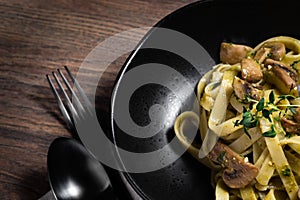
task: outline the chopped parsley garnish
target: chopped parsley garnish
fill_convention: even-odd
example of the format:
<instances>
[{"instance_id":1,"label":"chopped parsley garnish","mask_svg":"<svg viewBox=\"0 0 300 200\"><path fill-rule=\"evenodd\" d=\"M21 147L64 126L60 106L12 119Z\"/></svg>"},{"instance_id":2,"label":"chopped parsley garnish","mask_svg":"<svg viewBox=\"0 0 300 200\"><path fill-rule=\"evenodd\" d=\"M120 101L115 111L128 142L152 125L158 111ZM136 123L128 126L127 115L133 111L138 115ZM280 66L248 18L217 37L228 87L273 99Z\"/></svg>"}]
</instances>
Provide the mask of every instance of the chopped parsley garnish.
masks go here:
<instances>
[{"instance_id":1,"label":"chopped parsley garnish","mask_svg":"<svg viewBox=\"0 0 300 200\"><path fill-rule=\"evenodd\" d=\"M250 56L253 57L256 55L257 51L252 51L254 52L251 52Z\"/></svg>"},{"instance_id":2,"label":"chopped parsley garnish","mask_svg":"<svg viewBox=\"0 0 300 200\"><path fill-rule=\"evenodd\" d=\"M273 54L272 53L268 53L267 56L268 58L272 58L273 56Z\"/></svg>"},{"instance_id":3,"label":"chopped parsley garnish","mask_svg":"<svg viewBox=\"0 0 300 200\"><path fill-rule=\"evenodd\" d=\"M271 104L274 104L275 100L275 95L273 90L272 90L269 95L269 100Z\"/></svg>"},{"instance_id":4,"label":"chopped parsley garnish","mask_svg":"<svg viewBox=\"0 0 300 200\"><path fill-rule=\"evenodd\" d=\"M284 170L282 171L282 175L285 176L290 176L291 174L291 169L290 169L286 166Z\"/></svg>"},{"instance_id":5,"label":"chopped parsley garnish","mask_svg":"<svg viewBox=\"0 0 300 200\"><path fill-rule=\"evenodd\" d=\"M226 152L224 151L222 151L219 156L218 155L217 161L222 164L223 162L224 164L224 159Z\"/></svg>"},{"instance_id":6,"label":"chopped parsley garnish","mask_svg":"<svg viewBox=\"0 0 300 200\"><path fill-rule=\"evenodd\" d=\"M271 125L271 130L267 131L262 134L264 137L275 137L276 136L276 132L274 128L274 125Z\"/></svg>"},{"instance_id":7,"label":"chopped parsley garnish","mask_svg":"<svg viewBox=\"0 0 300 200\"><path fill-rule=\"evenodd\" d=\"M273 122L272 121L270 117L270 116L274 111L278 111L277 110L273 108L269 110L265 109L263 109L262 112L263 117L267 118L269 121L269 122Z\"/></svg>"},{"instance_id":8,"label":"chopped parsley garnish","mask_svg":"<svg viewBox=\"0 0 300 200\"><path fill-rule=\"evenodd\" d=\"M251 109L248 110L247 108L243 107L243 113L242 118L241 120L237 120L234 122L234 126L236 126L243 125L244 131L251 140L251 135L249 134L248 129L251 128L256 127L258 125L258 121L257 116L252 114L251 111Z\"/></svg>"},{"instance_id":9,"label":"chopped parsley garnish","mask_svg":"<svg viewBox=\"0 0 300 200\"><path fill-rule=\"evenodd\" d=\"M264 98L261 98L257 105L256 104L256 109L258 112L263 110L264 108Z\"/></svg>"},{"instance_id":10,"label":"chopped parsley garnish","mask_svg":"<svg viewBox=\"0 0 300 200\"><path fill-rule=\"evenodd\" d=\"M297 98L293 95L282 95L278 96L279 101L280 100L290 99L294 99Z\"/></svg>"},{"instance_id":11,"label":"chopped parsley garnish","mask_svg":"<svg viewBox=\"0 0 300 200\"><path fill-rule=\"evenodd\" d=\"M292 133L286 132L286 133L285 137L288 138L292 137Z\"/></svg>"},{"instance_id":12,"label":"chopped parsley garnish","mask_svg":"<svg viewBox=\"0 0 300 200\"><path fill-rule=\"evenodd\" d=\"M274 91L271 91L269 95L269 101L267 102L266 103L264 98L261 98L257 103L255 107L256 111L253 110L253 103L252 105L250 104L249 108L243 107L243 111L242 118L241 120L237 120L234 122L234 126L244 125L243 126L244 131L251 140L251 136L249 132L249 129L257 126L259 122L259 119L263 117L267 119L272 124L272 120L270 116L273 112L281 110L274 104L275 100L275 96ZM274 126L275 125L272 125L270 130L263 133L262 135L266 137L274 137L276 136L276 132ZM248 97L246 97L247 101L252 103L256 100L252 100Z\"/></svg>"},{"instance_id":13,"label":"chopped parsley garnish","mask_svg":"<svg viewBox=\"0 0 300 200\"><path fill-rule=\"evenodd\" d=\"M291 113L295 115L296 113L296 109L293 107L288 107L288 108L291 112Z\"/></svg>"}]
</instances>

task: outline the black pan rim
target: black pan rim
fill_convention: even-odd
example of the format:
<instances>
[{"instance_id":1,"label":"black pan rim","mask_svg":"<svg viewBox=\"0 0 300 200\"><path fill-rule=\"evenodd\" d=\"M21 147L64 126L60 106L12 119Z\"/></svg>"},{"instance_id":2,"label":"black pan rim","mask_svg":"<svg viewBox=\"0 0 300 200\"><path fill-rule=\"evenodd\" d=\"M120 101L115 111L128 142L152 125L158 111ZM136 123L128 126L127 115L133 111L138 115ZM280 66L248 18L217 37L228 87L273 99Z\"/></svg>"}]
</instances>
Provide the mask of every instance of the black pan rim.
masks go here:
<instances>
[{"instance_id":1,"label":"black pan rim","mask_svg":"<svg viewBox=\"0 0 300 200\"><path fill-rule=\"evenodd\" d=\"M112 140L113 140L114 144L116 144L116 140L114 126L114 103L116 95L118 90L118 86L121 80L128 68L131 62L130 62L133 57L134 59L134 57L144 43L151 35L153 30L151 29L150 31L146 33L144 37L141 40L135 49L128 57L121 68L117 76L115 81L111 98L111 110L110 112L111 116L110 120ZM212 2L214 0L201 0L189 4L182 7L165 16L152 27L156 28L154 27L159 27L167 20L178 13L180 13L193 7L197 5L203 4L208 2ZM143 191L135 182L131 177L129 173L125 172L122 172L121 174L135 191L141 198L146 200L150 200L152 199L143 192ZM115 149L117 158L120 162L122 165L122 159L117 149L118 148Z\"/></svg>"}]
</instances>

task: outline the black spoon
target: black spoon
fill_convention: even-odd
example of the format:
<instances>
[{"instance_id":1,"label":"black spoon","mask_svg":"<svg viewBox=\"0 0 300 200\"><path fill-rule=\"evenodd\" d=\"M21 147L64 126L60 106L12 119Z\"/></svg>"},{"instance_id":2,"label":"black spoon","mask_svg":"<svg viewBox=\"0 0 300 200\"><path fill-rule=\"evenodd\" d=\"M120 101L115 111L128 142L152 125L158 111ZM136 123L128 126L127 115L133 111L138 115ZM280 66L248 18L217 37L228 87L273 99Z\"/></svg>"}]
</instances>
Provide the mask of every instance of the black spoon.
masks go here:
<instances>
[{"instance_id":1,"label":"black spoon","mask_svg":"<svg viewBox=\"0 0 300 200\"><path fill-rule=\"evenodd\" d=\"M117 199L113 192L109 179L103 167L80 143L73 139L60 137L54 140L51 144L48 151L47 161L50 185L56 199L67 200L71 199L74 200L91 200L96 199L113 200Z\"/></svg>"}]
</instances>

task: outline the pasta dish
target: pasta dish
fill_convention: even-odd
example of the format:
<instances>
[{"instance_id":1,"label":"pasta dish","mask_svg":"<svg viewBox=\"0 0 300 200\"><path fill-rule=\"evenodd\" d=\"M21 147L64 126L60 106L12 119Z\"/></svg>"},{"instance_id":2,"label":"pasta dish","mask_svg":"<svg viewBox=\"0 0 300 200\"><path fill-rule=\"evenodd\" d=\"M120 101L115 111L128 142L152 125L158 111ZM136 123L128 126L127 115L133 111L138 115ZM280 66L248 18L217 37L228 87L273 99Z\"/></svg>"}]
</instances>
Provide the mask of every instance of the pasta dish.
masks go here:
<instances>
[{"instance_id":1,"label":"pasta dish","mask_svg":"<svg viewBox=\"0 0 300 200\"><path fill-rule=\"evenodd\" d=\"M300 199L300 99L298 88L300 77L300 40L285 36L279 36L265 40L253 48L245 45L222 42L220 46L220 63L215 66L200 79L197 86L197 97L198 109L181 113L175 121L174 130L177 137L191 155L211 169L211 183L215 189L216 200L236 200L240 199L247 200L283 200L287 199L294 200ZM193 140L188 137L189 126L197 126L200 136Z\"/></svg>"}]
</instances>

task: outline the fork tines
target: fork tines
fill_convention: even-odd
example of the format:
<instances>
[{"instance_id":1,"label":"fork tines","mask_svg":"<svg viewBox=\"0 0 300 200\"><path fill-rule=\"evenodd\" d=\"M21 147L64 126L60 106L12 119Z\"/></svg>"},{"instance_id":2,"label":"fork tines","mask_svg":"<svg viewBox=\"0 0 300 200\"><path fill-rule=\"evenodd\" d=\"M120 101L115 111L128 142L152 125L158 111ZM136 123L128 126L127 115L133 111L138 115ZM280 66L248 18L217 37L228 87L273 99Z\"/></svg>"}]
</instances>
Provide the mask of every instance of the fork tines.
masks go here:
<instances>
[{"instance_id":1,"label":"fork tines","mask_svg":"<svg viewBox=\"0 0 300 200\"><path fill-rule=\"evenodd\" d=\"M66 73L70 81L69 82L63 72L57 68L58 76L56 72L51 72L59 89L59 92L56 88L49 75L45 75L48 81L51 89L58 103L60 110L69 129L76 132L74 121L91 113L92 105L77 81L72 74L69 69L65 66ZM81 101L79 101L82 100L82 104Z\"/></svg>"}]
</instances>

